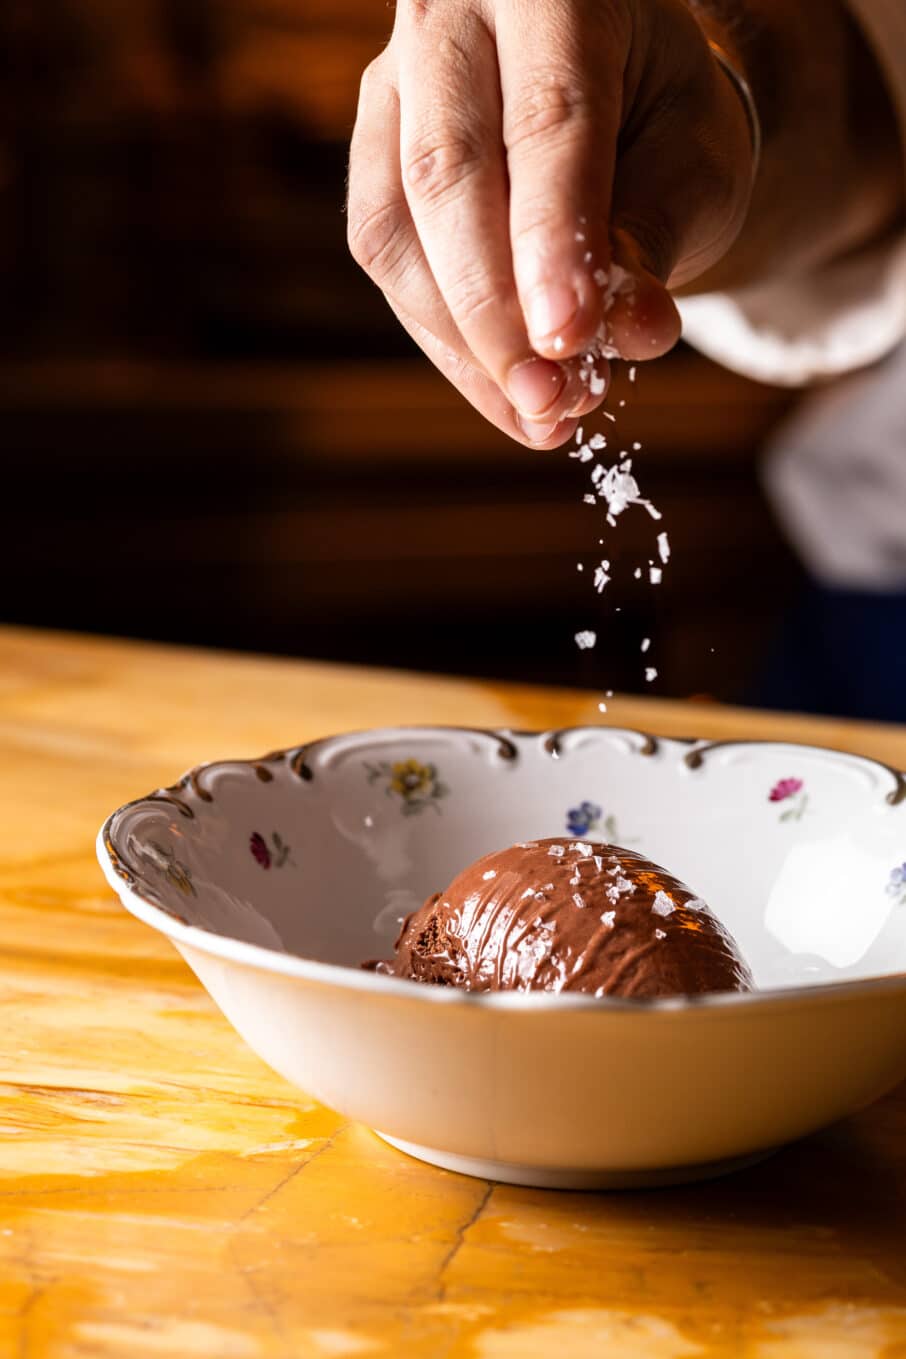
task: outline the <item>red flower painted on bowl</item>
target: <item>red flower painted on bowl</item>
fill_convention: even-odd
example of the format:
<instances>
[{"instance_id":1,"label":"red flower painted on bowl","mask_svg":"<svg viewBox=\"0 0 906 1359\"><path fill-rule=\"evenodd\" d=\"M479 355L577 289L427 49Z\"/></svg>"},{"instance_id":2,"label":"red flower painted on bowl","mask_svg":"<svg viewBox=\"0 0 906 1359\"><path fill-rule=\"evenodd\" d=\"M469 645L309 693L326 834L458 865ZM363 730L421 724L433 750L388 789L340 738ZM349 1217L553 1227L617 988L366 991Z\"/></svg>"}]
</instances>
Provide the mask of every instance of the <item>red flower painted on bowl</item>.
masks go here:
<instances>
[{"instance_id":1,"label":"red flower painted on bowl","mask_svg":"<svg viewBox=\"0 0 906 1359\"><path fill-rule=\"evenodd\" d=\"M257 863L264 869L268 869L271 867L272 857L269 849L263 836L259 832L255 832L250 836L249 847L251 852Z\"/></svg>"},{"instance_id":2,"label":"red flower painted on bowl","mask_svg":"<svg viewBox=\"0 0 906 1359\"><path fill-rule=\"evenodd\" d=\"M803 780L796 778L785 778L778 781L771 790L769 796L770 802L781 802L794 797L801 792L804 786Z\"/></svg>"}]
</instances>

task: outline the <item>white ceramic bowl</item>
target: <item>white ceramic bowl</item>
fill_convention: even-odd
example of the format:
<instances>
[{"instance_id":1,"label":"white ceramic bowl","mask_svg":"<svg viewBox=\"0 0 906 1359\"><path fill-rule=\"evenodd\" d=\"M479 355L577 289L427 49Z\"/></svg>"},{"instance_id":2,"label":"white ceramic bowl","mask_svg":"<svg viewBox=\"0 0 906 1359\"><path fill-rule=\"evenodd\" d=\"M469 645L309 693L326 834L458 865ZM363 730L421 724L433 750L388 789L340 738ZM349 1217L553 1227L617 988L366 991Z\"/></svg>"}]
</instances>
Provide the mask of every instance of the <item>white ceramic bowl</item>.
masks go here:
<instances>
[{"instance_id":1,"label":"white ceramic bowl","mask_svg":"<svg viewBox=\"0 0 906 1359\"><path fill-rule=\"evenodd\" d=\"M906 1077L906 783L900 773L870 760L805 746L753 743L695 744L600 727L536 734L424 727L343 735L253 761L212 763L113 814L99 834L98 853L107 877L129 911L170 937L243 1038L277 1071L327 1104L370 1125L401 1149L442 1166L497 1179L542 1186L597 1187L672 1182L728 1169L856 1110ZM759 993L645 1002L534 993L468 993L375 975L358 968L361 961L390 954L399 919L479 855L517 841L556 834L611 840L641 851L687 882L726 922L754 971Z\"/></svg>"}]
</instances>

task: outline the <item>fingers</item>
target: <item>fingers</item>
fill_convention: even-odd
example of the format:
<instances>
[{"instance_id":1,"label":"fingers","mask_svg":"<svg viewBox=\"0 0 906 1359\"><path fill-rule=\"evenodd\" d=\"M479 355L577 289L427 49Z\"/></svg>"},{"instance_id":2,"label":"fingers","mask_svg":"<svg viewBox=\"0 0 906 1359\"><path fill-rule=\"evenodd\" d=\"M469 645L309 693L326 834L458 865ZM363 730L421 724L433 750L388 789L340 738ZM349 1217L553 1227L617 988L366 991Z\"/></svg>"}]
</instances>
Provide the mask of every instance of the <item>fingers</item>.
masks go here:
<instances>
[{"instance_id":1,"label":"fingers","mask_svg":"<svg viewBox=\"0 0 906 1359\"><path fill-rule=\"evenodd\" d=\"M565 413L570 399L568 374L560 364L533 354L516 292L508 230L508 184L502 137L500 96L495 41L473 5L401 8L399 67L403 187L418 237L437 287L465 343L482 368L503 389L519 412L532 421L553 421Z\"/></svg>"},{"instance_id":2,"label":"fingers","mask_svg":"<svg viewBox=\"0 0 906 1359\"><path fill-rule=\"evenodd\" d=\"M575 424L564 417L585 392L574 365L566 365L563 410L537 420L521 417L496 383L485 373L463 339L439 291L420 244L403 191L398 151L399 99L387 71L380 60L365 75L351 150L347 212L349 244L353 256L383 291L402 324L444 374L486 418L513 438L536 447L554 447L570 435ZM393 154L385 154L389 142Z\"/></svg>"},{"instance_id":3,"label":"fingers","mask_svg":"<svg viewBox=\"0 0 906 1359\"><path fill-rule=\"evenodd\" d=\"M609 264L608 226L615 156L621 116L622 71L632 34L622 5L575 3L541 6L529 0L509 0L499 10L497 37L504 111L503 130L510 184L510 230L515 278L532 345L547 357L579 354L593 343L603 319L601 279Z\"/></svg>"}]
</instances>

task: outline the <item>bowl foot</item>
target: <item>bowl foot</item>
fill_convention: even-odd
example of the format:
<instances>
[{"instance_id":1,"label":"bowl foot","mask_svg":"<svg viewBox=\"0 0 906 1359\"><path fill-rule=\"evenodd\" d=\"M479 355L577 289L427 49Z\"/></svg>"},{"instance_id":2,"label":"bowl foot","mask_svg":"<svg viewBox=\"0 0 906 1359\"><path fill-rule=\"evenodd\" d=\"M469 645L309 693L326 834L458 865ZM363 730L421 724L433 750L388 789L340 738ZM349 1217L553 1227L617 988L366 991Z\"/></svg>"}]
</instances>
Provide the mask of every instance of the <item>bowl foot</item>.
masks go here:
<instances>
[{"instance_id":1,"label":"bowl foot","mask_svg":"<svg viewBox=\"0 0 906 1359\"><path fill-rule=\"evenodd\" d=\"M384 1141L408 1155L441 1168L470 1176L521 1186L567 1190L626 1190L664 1187L717 1178L754 1165L772 1155L776 1148L711 1162L669 1167L634 1170L598 1170L537 1167L463 1156L414 1144L375 1130Z\"/></svg>"}]
</instances>

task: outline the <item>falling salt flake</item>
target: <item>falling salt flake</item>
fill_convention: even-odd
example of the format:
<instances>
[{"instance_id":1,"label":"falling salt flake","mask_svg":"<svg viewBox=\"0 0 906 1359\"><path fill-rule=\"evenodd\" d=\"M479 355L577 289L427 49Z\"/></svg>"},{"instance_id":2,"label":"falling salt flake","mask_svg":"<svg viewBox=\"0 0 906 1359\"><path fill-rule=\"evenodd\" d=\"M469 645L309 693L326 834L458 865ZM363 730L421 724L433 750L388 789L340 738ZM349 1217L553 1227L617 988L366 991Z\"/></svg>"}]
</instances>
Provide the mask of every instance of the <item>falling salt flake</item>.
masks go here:
<instances>
[{"instance_id":1,"label":"falling salt flake","mask_svg":"<svg viewBox=\"0 0 906 1359\"><path fill-rule=\"evenodd\" d=\"M645 680L649 683L653 682L657 677L658 673L656 668L652 667L648 667L645 671Z\"/></svg>"},{"instance_id":2,"label":"falling salt flake","mask_svg":"<svg viewBox=\"0 0 906 1359\"><path fill-rule=\"evenodd\" d=\"M640 648L643 653L647 652L649 648L651 643L651 639L649 637L645 637L641 643L641 648Z\"/></svg>"},{"instance_id":3,"label":"falling salt flake","mask_svg":"<svg viewBox=\"0 0 906 1359\"><path fill-rule=\"evenodd\" d=\"M642 567L637 567L634 572L634 579L641 579L642 571Z\"/></svg>"},{"instance_id":4,"label":"falling salt flake","mask_svg":"<svg viewBox=\"0 0 906 1359\"><path fill-rule=\"evenodd\" d=\"M591 505L596 505L597 501L596 497L590 493L586 493L583 497L583 503Z\"/></svg>"},{"instance_id":5,"label":"falling salt flake","mask_svg":"<svg viewBox=\"0 0 906 1359\"><path fill-rule=\"evenodd\" d=\"M577 571L582 572L584 571L584 565L580 562L581 563L577 563Z\"/></svg>"},{"instance_id":6,"label":"falling salt flake","mask_svg":"<svg viewBox=\"0 0 906 1359\"><path fill-rule=\"evenodd\" d=\"M598 703L598 708L599 712L604 713L608 712L608 707L606 703L602 701Z\"/></svg>"},{"instance_id":7,"label":"falling salt flake","mask_svg":"<svg viewBox=\"0 0 906 1359\"><path fill-rule=\"evenodd\" d=\"M497 874L497 870L489 869L488 871L484 872L482 876L483 880L487 881L496 878Z\"/></svg>"},{"instance_id":8,"label":"falling salt flake","mask_svg":"<svg viewBox=\"0 0 906 1359\"><path fill-rule=\"evenodd\" d=\"M609 280L606 271L601 268L597 268L593 274L594 281L601 287L607 286Z\"/></svg>"},{"instance_id":9,"label":"falling salt flake","mask_svg":"<svg viewBox=\"0 0 906 1359\"><path fill-rule=\"evenodd\" d=\"M549 847L548 854L551 857L561 859L565 853L565 847L561 844L554 844Z\"/></svg>"},{"instance_id":10,"label":"falling salt flake","mask_svg":"<svg viewBox=\"0 0 906 1359\"><path fill-rule=\"evenodd\" d=\"M640 501L639 503L644 505L651 517L657 521L661 520L663 516L649 501Z\"/></svg>"},{"instance_id":11,"label":"falling salt flake","mask_svg":"<svg viewBox=\"0 0 906 1359\"><path fill-rule=\"evenodd\" d=\"M604 417L615 423L616 417L612 413L608 411L603 412Z\"/></svg>"},{"instance_id":12,"label":"falling salt flake","mask_svg":"<svg viewBox=\"0 0 906 1359\"><path fill-rule=\"evenodd\" d=\"M577 429L575 437L575 441L577 445L581 445L584 441L584 431L583 426L580 425Z\"/></svg>"},{"instance_id":13,"label":"falling salt flake","mask_svg":"<svg viewBox=\"0 0 906 1359\"><path fill-rule=\"evenodd\" d=\"M666 917L672 914L676 909L675 903L670 895L661 890L656 893L651 909L653 913L662 917Z\"/></svg>"},{"instance_id":14,"label":"falling salt flake","mask_svg":"<svg viewBox=\"0 0 906 1359\"><path fill-rule=\"evenodd\" d=\"M658 927L654 933L656 939L661 940L666 939L666 932Z\"/></svg>"},{"instance_id":15,"label":"falling salt flake","mask_svg":"<svg viewBox=\"0 0 906 1359\"><path fill-rule=\"evenodd\" d=\"M614 691L609 690L605 692L605 697L609 699L614 697Z\"/></svg>"},{"instance_id":16,"label":"falling salt flake","mask_svg":"<svg viewBox=\"0 0 906 1359\"><path fill-rule=\"evenodd\" d=\"M574 850L584 858L590 857L593 854L592 845L586 842L577 841L570 844L570 849Z\"/></svg>"},{"instance_id":17,"label":"falling salt flake","mask_svg":"<svg viewBox=\"0 0 906 1359\"><path fill-rule=\"evenodd\" d=\"M592 478L596 481L599 496L607 501L609 516L616 516L624 512L629 505L634 504L651 509L650 503L640 496L638 483L632 475L629 466L614 464L601 476Z\"/></svg>"},{"instance_id":18,"label":"falling salt flake","mask_svg":"<svg viewBox=\"0 0 906 1359\"><path fill-rule=\"evenodd\" d=\"M630 382L635 382L637 374L637 369L636 365L632 365L629 369L628 376Z\"/></svg>"},{"instance_id":19,"label":"falling salt flake","mask_svg":"<svg viewBox=\"0 0 906 1359\"><path fill-rule=\"evenodd\" d=\"M597 639L595 631L590 630L584 630L575 634L575 640L577 647L581 650L592 649L596 644Z\"/></svg>"},{"instance_id":20,"label":"falling salt flake","mask_svg":"<svg viewBox=\"0 0 906 1359\"><path fill-rule=\"evenodd\" d=\"M592 262L593 255L591 251L586 251L583 258L584 263L588 264Z\"/></svg>"},{"instance_id":21,"label":"falling salt flake","mask_svg":"<svg viewBox=\"0 0 906 1359\"><path fill-rule=\"evenodd\" d=\"M623 408L627 405L625 399L620 399L618 402L618 407Z\"/></svg>"},{"instance_id":22,"label":"falling salt flake","mask_svg":"<svg viewBox=\"0 0 906 1359\"><path fill-rule=\"evenodd\" d=\"M584 909L586 904L584 898L578 893L574 893L572 898L576 906Z\"/></svg>"},{"instance_id":23,"label":"falling salt flake","mask_svg":"<svg viewBox=\"0 0 906 1359\"><path fill-rule=\"evenodd\" d=\"M374 823L373 817L370 815L366 815L363 820L365 827L369 828L373 827Z\"/></svg>"},{"instance_id":24,"label":"falling salt flake","mask_svg":"<svg viewBox=\"0 0 906 1359\"><path fill-rule=\"evenodd\" d=\"M575 234L575 240L578 242L584 242L586 238L585 234L578 230Z\"/></svg>"},{"instance_id":25,"label":"falling salt flake","mask_svg":"<svg viewBox=\"0 0 906 1359\"><path fill-rule=\"evenodd\" d=\"M577 867L568 881L571 886L578 886L581 882L581 878L578 871Z\"/></svg>"},{"instance_id":26,"label":"falling salt flake","mask_svg":"<svg viewBox=\"0 0 906 1359\"><path fill-rule=\"evenodd\" d=\"M638 441L634 441L632 445L633 450L637 452L642 450L642 444Z\"/></svg>"},{"instance_id":27,"label":"falling salt flake","mask_svg":"<svg viewBox=\"0 0 906 1359\"><path fill-rule=\"evenodd\" d=\"M613 910L602 913L600 918L601 922L606 928L610 929L614 928L616 912Z\"/></svg>"},{"instance_id":28,"label":"falling salt flake","mask_svg":"<svg viewBox=\"0 0 906 1359\"><path fill-rule=\"evenodd\" d=\"M649 577L651 585L657 585L661 583L663 575L663 572L661 568L652 566L649 571Z\"/></svg>"},{"instance_id":29,"label":"falling salt flake","mask_svg":"<svg viewBox=\"0 0 906 1359\"><path fill-rule=\"evenodd\" d=\"M579 373L579 377L582 382L586 381L588 374L588 370L585 368L580 368Z\"/></svg>"},{"instance_id":30,"label":"falling salt flake","mask_svg":"<svg viewBox=\"0 0 906 1359\"><path fill-rule=\"evenodd\" d=\"M671 552L668 535L665 531L658 534L657 542L659 554L662 562L665 564L669 561Z\"/></svg>"},{"instance_id":31,"label":"falling salt flake","mask_svg":"<svg viewBox=\"0 0 906 1359\"><path fill-rule=\"evenodd\" d=\"M616 520L612 513L607 513L607 522L610 527L616 527Z\"/></svg>"},{"instance_id":32,"label":"falling salt flake","mask_svg":"<svg viewBox=\"0 0 906 1359\"><path fill-rule=\"evenodd\" d=\"M600 433L595 433L589 440L589 447L596 452L607 448L607 441L605 436Z\"/></svg>"},{"instance_id":33,"label":"falling salt flake","mask_svg":"<svg viewBox=\"0 0 906 1359\"><path fill-rule=\"evenodd\" d=\"M597 396L603 394L606 386L605 379L594 372L589 379L589 390L592 396ZM603 414L607 415L607 411Z\"/></svg>"},{"instance_id":34,"label":"falling salt flake","mask_svg":"<svg viewBox=\"0 0 906 1359\"><path fill-rule=\"evenodd\" d=\"M612 577L607 573L611 562L604 560L600 565L596 567L594 578L594 587L600 594L610 581Z\"/></svg>"}]
</instances>

